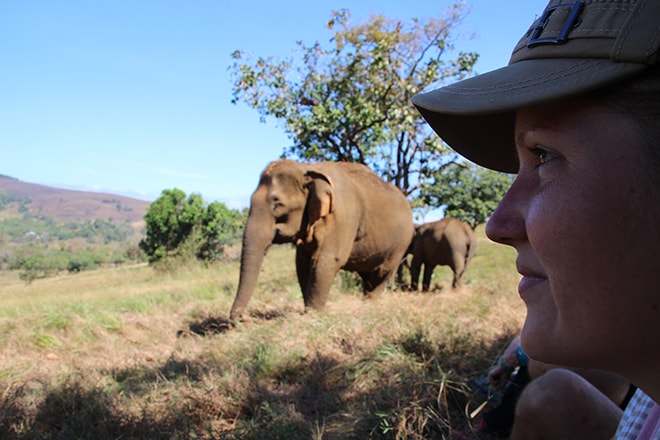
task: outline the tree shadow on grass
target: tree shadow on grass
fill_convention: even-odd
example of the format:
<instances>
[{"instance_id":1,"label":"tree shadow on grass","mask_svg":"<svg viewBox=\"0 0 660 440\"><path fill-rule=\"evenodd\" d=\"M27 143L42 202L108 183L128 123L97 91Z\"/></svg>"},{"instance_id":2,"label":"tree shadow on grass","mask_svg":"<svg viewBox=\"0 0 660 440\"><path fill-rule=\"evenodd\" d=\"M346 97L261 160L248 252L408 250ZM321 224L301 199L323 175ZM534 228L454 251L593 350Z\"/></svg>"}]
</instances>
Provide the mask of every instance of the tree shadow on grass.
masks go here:
<instances>
[{"instance_id":1,"label":"tree shadow on grass","mask_svg":"<svg viewBox=\"0 0 660 440\"><path fill-rule=\"evenodd\" d=\"M209 336L224 333L234 328L234 324L228 319L224 317L208 317L201 321L189 323L188 332L201 336ZM179 330L177 333L177 337L185 336L189 333L183 330Z\"/></svg>"},{"instance_id":2,"label":"tree shadow on grass","mask_svg":"<svg viewBox=\"0 0 660 440\"><path fill-rule=\"evenodd\" d=\"M135 416L118 408L113 393L75 381L69 381L47 390L42 399L36 403L31 390L25 387L18 387L8 391L11 395L5 395L0 408L0 438L9 440L80 439L107 440L112 439L154 439L191 438L197 434L184 413L174 411L157 415L146 413Z\"/></svg>"},{"instance_id":3,"label":"tree shadow on grass","mask_svg":"<svg viewBox=\"0 0 660 440\"><path fill-rule=\"evenodd\" d=\"M5 390L0 397L0 439L168 439L284 439L291 440L317 438L325 440L411 438L444 439L457 427L471 427L465 410L478 404L465 385L468 376L485 372L512 335L505 335L483 346L469 345L445 346L431 339L423 331L411 329L410 333L388 342L392 348L388 355L397 356L403 361L395 363L383 362L383 352L320 354L299 358L266 371L246 365L236 383L223 382L222 364L200 358L168 359L160 365L143 365L100 372L116 381L111 385L101 385L99 380L81 373L54 385L34 384Z\"/></svg>"},{"instance_id":4,"label":"tree shadow on grass","mask_svg":"<svg viewBox=\"0 0 660 440\"><path fill-rule=\"evenodd\" d=\"M226 333L236 327L235 323L229 320L229 318L224 316L211 316L199 321L191 322L188 326L188 330L181 330L177 331L177 337L182 337L191 333L201 336L209 336ZM270 309L264 310L254 310L249 313L250 320L263 321L267 321L284 318L294 310L292 308L281 310Z\"/></svg>"}]
</instances>

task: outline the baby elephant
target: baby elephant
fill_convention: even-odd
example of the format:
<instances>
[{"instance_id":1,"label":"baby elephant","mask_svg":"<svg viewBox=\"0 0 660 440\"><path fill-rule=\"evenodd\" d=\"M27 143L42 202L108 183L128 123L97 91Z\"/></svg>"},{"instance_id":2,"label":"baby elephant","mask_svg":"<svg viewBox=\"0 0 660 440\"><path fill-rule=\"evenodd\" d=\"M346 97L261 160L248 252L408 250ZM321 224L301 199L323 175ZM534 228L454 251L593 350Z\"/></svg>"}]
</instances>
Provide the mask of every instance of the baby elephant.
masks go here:
<instances>
[{"instance_id":1,"label":"baby elephant","mask_svg":"<svg viewBox=\"0 0 660 440\"><path fill-rule=\"evenodd\" d=\"M411 290L417 291L421 266L424 265L424 273L422 287L423 291L429 291L433 270L438 265L448 265L454 273L452 287L456 289L461 283L461 278L468 264L474 255L476 248L476 238L471 226L457 219L451 218L445 218L441 220L416 226L416 232L408 251L413 257L411 265Z\"/></svg>"}]
</instances>

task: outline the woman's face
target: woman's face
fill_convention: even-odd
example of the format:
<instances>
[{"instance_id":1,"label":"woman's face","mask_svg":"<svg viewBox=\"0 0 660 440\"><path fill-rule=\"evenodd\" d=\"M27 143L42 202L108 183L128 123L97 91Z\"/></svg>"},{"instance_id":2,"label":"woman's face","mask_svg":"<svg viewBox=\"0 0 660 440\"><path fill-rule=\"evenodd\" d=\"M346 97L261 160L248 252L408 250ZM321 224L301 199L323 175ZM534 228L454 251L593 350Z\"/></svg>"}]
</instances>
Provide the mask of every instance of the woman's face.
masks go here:
<instances>
[{"instance_id":1,"label":"woman's face","mask_svg":"<svg viewBox=\"0 0 660 440\"><path fill-rule=\"evenodd\" d=\"M488 223L487 234L492 240L515 247L518 253L516 264L522 277L518 292L529 310L522 334L522 344L531 357L551 363L609 369L620 372L630 367L631 360L649 354L655 357L660 326L660 190L648 176L636 127L628 117L604 107L577 101L564 102L521 109L516 115L515 136L520 165L517 178Z\"/></svg>"}]
</instances>

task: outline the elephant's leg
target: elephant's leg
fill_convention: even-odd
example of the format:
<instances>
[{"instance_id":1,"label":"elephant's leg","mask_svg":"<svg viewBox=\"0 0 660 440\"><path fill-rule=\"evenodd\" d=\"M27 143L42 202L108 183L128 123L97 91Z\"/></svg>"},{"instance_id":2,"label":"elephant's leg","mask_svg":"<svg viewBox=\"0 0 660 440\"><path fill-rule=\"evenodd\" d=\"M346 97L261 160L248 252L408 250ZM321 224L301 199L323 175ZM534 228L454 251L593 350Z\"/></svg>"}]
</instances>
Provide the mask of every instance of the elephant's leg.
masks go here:
<instances>
[{"instance_id":1,"label":"elephant's leg","mask_svg":"<svg viewBox=\"0 0 660 440\"><path fill-rule=\"evenodd\" d=\"M433 271L435 267L435 265L427 262L424 266L424 270L423 279L422 290L427 293L430 289L431 282Z\"/></svg>"},{"instance_id":2,"label":"elephant's leg","mask_svg":"<svg viewBox=\"0 0 660 440\"><path fill-rule=\"evenodd\" d=\"M396 287L405 290L406 286L406 284L404 278L404 267L408 267L408 271L410 274L410 266L406 263L409 263L404 259L398 266L396 272Z\"/></svg>"},{"instance_id":3,"label":"elephant's leg","mask_svg":"<svg viewBox=\"0 0 660 440\"><path fill-rule=\"evenodd\" d=\"M324 308L327 302L329 296L329 292L334 279L339 271L340 267L336 259L333 256L323 255L312 257L307 282L307 286L303 290L303 295L305 304L305 308L310 308L320 310Z\"/></svg>"},{"instance_id":4,"label":"elephant's leg","mask_svg":"<svg viewBox=\"0 0 660 440\"><path fill-rule=\"evenodd\" d=\"M387 272L378 271L374 272L362 272L360 273L363 283L363 292L365 297L370 298L375 298L379 296L385 288L388 281L392 276L394 272Z\"/></svg>"},{"instance_id":5,"label":"elephant's leg","mask_svg":"<svg viewBox=\"0 0 660 440\"><path fill-rule=\"evenodd\" d=\"M410 271L411 275L411 279L410 288L413 292L418 292L418 285L421 268L422 263L420 258L414 257L412 261Z\"/></svg>"},{"instance_id":6,"label":"elephant's leg","mask_svg":"<svg viewBox=\"0 0 660 440\"><path fill-rule=\"evenodd\" d=\"M452 256L453 262L451 266L454 275L452 284L452 288L456 288L460 286L463 273L465 269L465 255L466 251L460 252L454 251Z\"/></svg>"},{"instance_id":7,"label":"elephant's leg","mask_svg":"<svg viewBox=\"0 0 660 440\"><path fill-rule=\"evenodd\" d=\"M298 247L296 251L296 272L299 285L303 294L303 298L306 298L306 289L308 288L311 260L311 255L307 252L305 252L302 248Z\"/></svg>"}]
</instances>

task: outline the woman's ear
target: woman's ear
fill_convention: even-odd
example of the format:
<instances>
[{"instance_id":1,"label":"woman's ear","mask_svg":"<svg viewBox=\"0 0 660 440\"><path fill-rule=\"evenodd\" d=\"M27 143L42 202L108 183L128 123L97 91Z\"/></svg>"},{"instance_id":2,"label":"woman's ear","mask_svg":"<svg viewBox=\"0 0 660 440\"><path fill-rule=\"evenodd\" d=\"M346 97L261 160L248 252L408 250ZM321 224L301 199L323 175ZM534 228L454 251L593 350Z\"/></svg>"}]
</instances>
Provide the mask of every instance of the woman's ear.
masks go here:
<instances>
[{"instance_id":1,"label":"woman's ear","mask_svg":"<svg viewBox=\"0 0 660 440\"><path fill-rule=\"evenodd\" d=\"M305 175L305 185L308 189L307 213L308 221L310 227L320 219L325 217L333 212L334 186L331 179L325 174L314 171L308 171Z\"/></svg>"}]
</instances>

